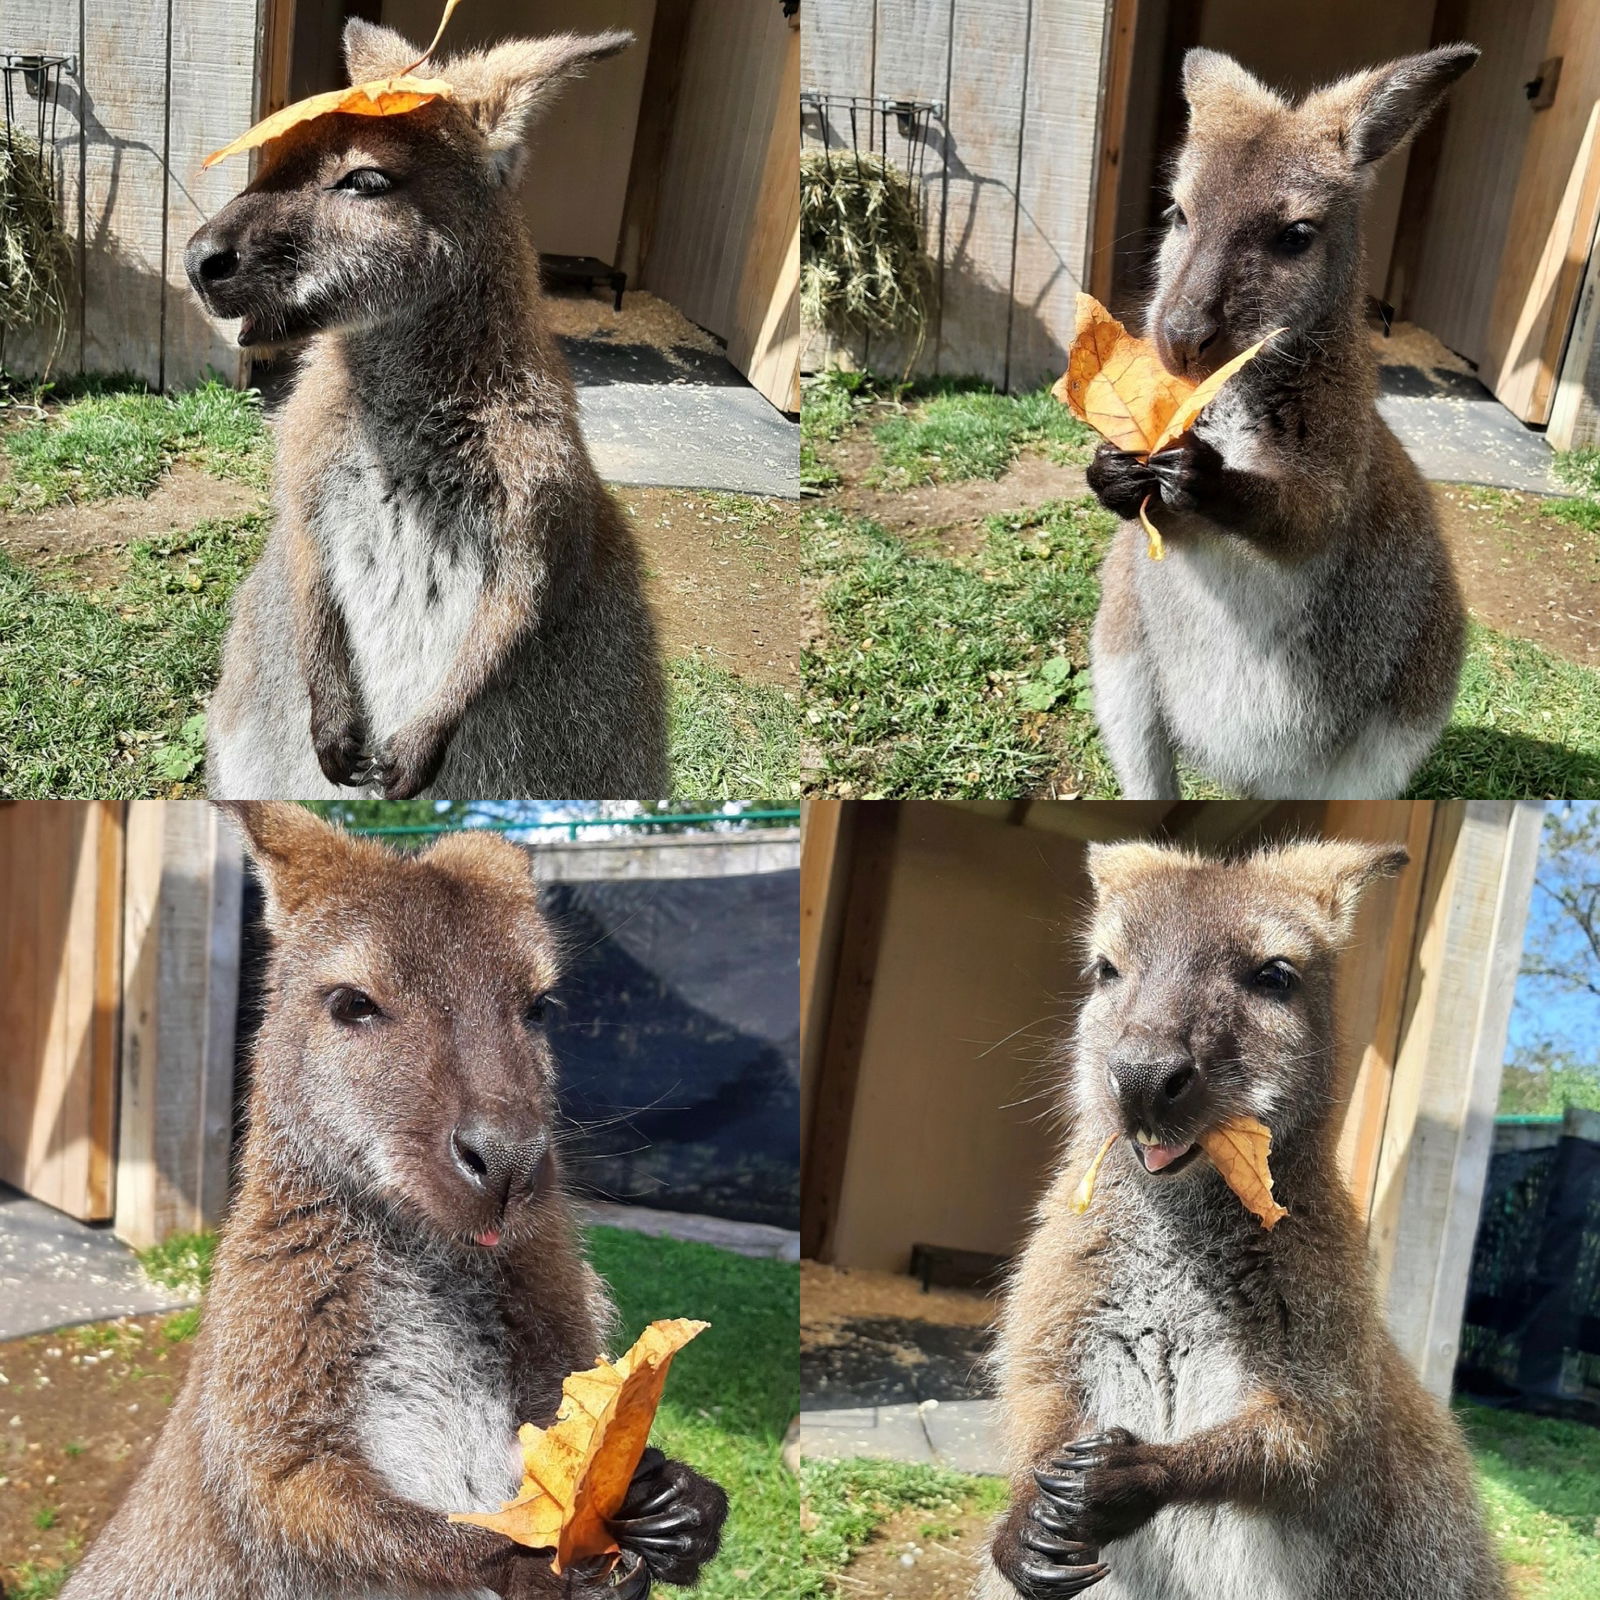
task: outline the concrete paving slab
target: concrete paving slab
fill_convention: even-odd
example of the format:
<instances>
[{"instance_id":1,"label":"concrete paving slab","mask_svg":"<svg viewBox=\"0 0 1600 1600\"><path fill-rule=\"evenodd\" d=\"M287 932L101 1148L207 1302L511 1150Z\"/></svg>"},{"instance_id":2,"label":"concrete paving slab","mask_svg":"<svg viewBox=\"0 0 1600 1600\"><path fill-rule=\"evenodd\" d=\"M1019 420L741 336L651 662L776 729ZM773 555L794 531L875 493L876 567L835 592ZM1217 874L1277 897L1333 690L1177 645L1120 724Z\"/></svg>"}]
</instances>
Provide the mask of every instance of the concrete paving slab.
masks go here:
<instances>
[{"instance_id":1,"label":"concrete paving slab","mask_svg":"<svg viewBox=\"0 0 1600 1600\"><path fill-rule=\"evenodd\" d=\"M1556 480L1551 469L1555 455L1541 434L1527 427L1472 379L1476 391L1427 396L1386 393L1379 397L1378 409L1428 480L1476 484L1565 497L1571 492Z\"/></svg>"},{"instance_id":2,"label":"concrete paving slab","mask_svg":"<svg viewBox=\"0 0 1600 1600\"><path fill-rule=\"evenodd\" d=\"M921 1404L922 1423L937 1463L954 1470L973 1474L1004 1475L1006 1470L993 1402L987 1400L969 1401L947 1401L929 1400Z\"/></svg>"},{"instance_id":3,"label":"concrete paving slab","mask_svg":"<svg viewBox=\"0 0 1600 1600\"><path fill-rule=\"evenodd\" d=\"M802 1412L800 1419L800 1453L803 1458L834 1460L864 1457L934 1465L935 1455L922 1420L921 1408L915 1403Z\"/></svg>"},{"instance_id":4,"label":"concrete paving slab","mask_svg":"<svg viewBox=\"0 0 1600 1600\"><path fill-rule=\"evenodd\" d=\"M661 384L611 382L578 388L584 434L599 473L608 483L693 488L799 498L799 429L752 388L713 384Z\"/></svg>"},{"instance_id":5,"label":"concrete paving slab","mask_svg":"<svg viewBox=\"0 0 1600 1600\"><path fill-rule=\"evenodd\" d=\"M581 1207L587 1222L623 1228L651 1235L705 1243L748 1256L790 1261L799 1261L799 1232L762 1224L732 1221L700 1214L680 1213L643 1207L599 1202L584 1202Z\"/></svg>"},{"instance_id":6,"label":"concrete paving slab","mask_svg":"<svg viewBox=\"0 0 1600 1600\"><path fill-rule=\"evenodd\" d=\"M193 1298L147 1285L131 1252L105 1228L85 1225L6 1186L0 1184L0 1342L85 1322L179 1309L193 1303Z\"/></svg>"}]
</instances>

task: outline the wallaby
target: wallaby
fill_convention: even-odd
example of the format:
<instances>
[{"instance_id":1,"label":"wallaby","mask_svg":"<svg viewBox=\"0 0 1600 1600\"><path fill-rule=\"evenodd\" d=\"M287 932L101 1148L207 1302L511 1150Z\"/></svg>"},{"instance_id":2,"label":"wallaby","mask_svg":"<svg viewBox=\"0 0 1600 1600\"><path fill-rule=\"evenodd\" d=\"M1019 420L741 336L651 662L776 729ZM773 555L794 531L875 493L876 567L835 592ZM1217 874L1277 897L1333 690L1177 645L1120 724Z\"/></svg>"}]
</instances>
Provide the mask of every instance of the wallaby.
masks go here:
<instances>
[{"instance_id":1,"label":"wallaby","mask_svg":"<svg viewBox=\"0 0 1600 1600\"><path fill-rule=\"evenodd\" d=\"M1456 1426L1407 1365L1381 1320L1361 1224L1336 1167L1342 1084L1336 1083L1332 969L1366 883L1404 866L1403 848L1330 841L1288 844L1227 864L1146 843L1091 847L1096 907L1088 937L1090 990L1080 1011L1068 1080L1072 1134L1005 1299L996 1356L1013 1494L978 1587L979 1600L1058 1600L1094 1587L1105 1600L1499 1600L1508 1594L1476 1500L1470 1460ZM1243 1114L1269 1126L1275 1197L1289 1212L1270 1232L1241 1203L1194 1141L1225 1120ZM1093 1153L1116 1133L1086 1212L1070 1201Z\"/></svg>"},{"instance_id":2,"label":"wallaby","mask_svg":"<svg viewBox=\"0 0 1600 1600\"><path fill-rule=\"evenodd\" d=\"M1168 554L1151 562L1137 522L1120 529L1105 561L1091 652L1096 714L1125 798L1177 798L1176 754L1225 787L1251 797L1388 797L1400 794L1435 743L1453 705L1464 646L1464 609L1424 480L1376 411L1376 367L1367 329L1361 210L1377 162L1406 141L1479 51L1455 44L1368 70L1290 104L1222 53L1191 49L1182 70L1191 123L1177 159L1148 330L1170 372L1198 380L1276 329L1285 329L1227 385L1177 446L1144 462L1106 444L1090 463L1089 484L1107 508L1131 520L1147 496Z\"/></svg>"},{"instance_id":3,"label":"wallaby","mask_svg":"<svg viewBox=\"0 0 1600 1600\"><path fill-rule=\"evenodd\" d=\"M257 178L189 241L185 264L194 289L216 317L241 317L241 346L309 344L278 430L274 526L260 561L238 591L208 718L208 786L218 798L310 798L367 786L393 799L410 796L640 798L668 793L664 686L634 535L598 477L580 435L574 386L541 314L537 263L514 198L530 122L567 78L628 45L629 33L518 40L425 67L456 92L402 115L323 114L268 143ZM419 52L396 33L352 19L343 40L352 82L399 73Z\"/></svg>"},{"instance_id":4,"label":"wallaby","mask_svg":"<svg viewBox=\"0 0 1600 1600\"><path fill-rule=\"evenodd\" d=\"M249 803L233 807L261 877L274 947L254 1064L240 1188L223 1228L192 1364L149 1462L63 1592L67 1600L485 1600L491 1596L565 1596L569 1600L643 1600L653 1579L689 1585L716 1552L727 1503L721 1488L684 1465L648 1451L612 1531L625 1555L609 1579L552 1574L549 1553L446 1518L447 1511L497 1510L522 1484L517 1425L552 1422L566 1373L593 1365L613 1331L605 1289L583 1257L559 1165L552 1051L540 1020L559 962L524 852L487 832L456 833L411 859L347 835L293 805Z\"/></svg>"}]
</instances>

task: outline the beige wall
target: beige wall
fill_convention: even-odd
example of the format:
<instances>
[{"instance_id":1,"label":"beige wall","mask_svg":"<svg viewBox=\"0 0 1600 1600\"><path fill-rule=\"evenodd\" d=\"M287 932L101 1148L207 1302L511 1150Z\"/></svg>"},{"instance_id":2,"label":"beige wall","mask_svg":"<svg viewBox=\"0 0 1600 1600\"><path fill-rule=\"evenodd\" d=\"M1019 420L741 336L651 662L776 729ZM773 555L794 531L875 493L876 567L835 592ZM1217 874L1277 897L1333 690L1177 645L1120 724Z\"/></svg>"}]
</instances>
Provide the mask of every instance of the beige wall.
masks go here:
<instances>
[{"instance_id":1,"label":"beige wall","mask_svg":"<svg viewBox=\"0 0 1600 1600\"><path fill-rule=\"evenodd\" d=\"M1270 0L1206 0L1202 14L1199 43L1234 55L1271 87L1303 92L1354 71L1429 47L1436 0L1318 0L1314 3L1281 4ZM1406 156L1403 152L1383 164L1368 213L1368 285L1373 294L1383 294L1404 185Z\"/></svg>"},{"instance_id":2,"label":"beige wall","mask_svg":"<svg viewBox=\"0 0 1600 1600\"><path fill-rule=\"evenodd\" d=\"M594 65L584 79L570 86L536 128L530 144L531 156L522 191L525 215L535 246L548 254L593 255L610 262L616 254L656 0L472 0L451 22L445 49L491 43L501 38L567 31L596 32L619 26L633 30L638 42L620 56ZM384 0L383 22L424 43L431 36L438 20L438 0Z\"/></svg>"},{"instance_id":3,"label":"beige wall","mask_svg":"<svg viewBox=\"0 0 1600 1600\"><path fill-rule=\"evenodd\" d=\"M1074 984L1074 962L1063 921L1083 887L1080 843L1031 829L998 827L986 818L932 803L903 804L853 1118L833 1259L844 1265L903 1271L915 1241L1006 1254L1018 1248L1055 1142L1045 1099L1034 1098L1053 1081L1043 1062L1044 1045L1060 1028Z\"/></svg>"}]
</instances>

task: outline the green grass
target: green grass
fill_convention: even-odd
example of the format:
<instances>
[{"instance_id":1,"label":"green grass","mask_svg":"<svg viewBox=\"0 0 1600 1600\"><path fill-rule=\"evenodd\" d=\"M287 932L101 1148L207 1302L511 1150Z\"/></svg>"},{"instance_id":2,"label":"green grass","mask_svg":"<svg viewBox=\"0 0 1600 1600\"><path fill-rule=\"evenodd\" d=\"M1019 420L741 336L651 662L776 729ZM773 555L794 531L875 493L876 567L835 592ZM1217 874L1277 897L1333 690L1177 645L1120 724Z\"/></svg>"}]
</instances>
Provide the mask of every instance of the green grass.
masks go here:
<instances>
[{"instance_id":1,"label":"green grass","mask_svg":"<svg viewBox=\"0 0 1600 1600\"><path fill-rule=\"evenodd\" d=\"M1571 1422L1497 1410L1458 1400L1454 1408L1472 1449L1492 1533L1526 1600L1593 1600L1600 1595L1600 1430ZM802 1489L808 1517L803 1542L808 1584L795 1591L804 1600L817 1600L841 1592L833 1580L894 1511L913 1506L935 1515L961 1512L998 1513L1006 1499L1004 1480L968 1477L932 1468L866 1460L806 1463L802 1467Z\"/></svg>"},{"instance_id":2,"label":"green grass","mask_svg":"<svg viewBox=\"0 0 1600 1600\"><path fill-rule=\"evenodd\" d=\"M71 1569L65 1565L42 1565L26 1561L10 1575L4 1594L7 1600L54 1600L64 1585Z\"/></svg>"},{"instance_id":3,"label":"green grass","mask_svg":"<svg viewBox=\"0 0 1600 1600\"><path fill-rule=\"evenodd\" d=\"M809 730L821 749L821 783L828 792L857 797L1020 795L1038 790L1055 771L1073 771L1086 795L1115 795L1115 781L1094 725L1086 643L1098 597L1097 568L1114 523L1088 498L986 520L983 544L975 554L951 556L923 550L868 523L828 512L818 519L809 557L825 587L826 640L804 657ZM1600 672L1567 661L1532 643L1472 624L1456 709L1440 743L1411 785L1414 797L1600 797ZM1197 798L1217 793L1191 773L1185 790Z\"/></svg>"},{"instance_id":4,"label":"green grass","mask_svg":"<svg viewBox=\"0 0 1600 1600\"><path fill-rule=\"evenodd\" d=\"M266 516L253 515L226 521L213 521L130 546L128 576L111 591L90 595L0 557L0 794L10 797L91 796L113 798L170 793L197 774L203 752L202 702L215 680L229 597L259 552Z\"/></svg>"},{"instance_id":5,"label":"green grass","mask_svg":"<svg viewBox=\"0 0 1600 1600\"><path fill-rule=\"evenodd\" d=\"M264 486L269 472L270 444L255 391L238 391L214 379L173 397L136 390L85 393L36 422L8 430L2 439L10 470L0 487L0 505L26 511L66 501L89 502L115 495L146 495L176 459L192 459L213 475L233 477Z\"/></svg>"},{"instance_id":6,"label":"green grass","mask_svg":"<svg viewBox=\"0 0 1600 1600\"><path fill-rule=\"evenodd\" d=\"M841 481L839 472L821 458L819 447L837 441L854 424L859 408L872 389L872 380L865 374L830 370L806 381L802 398L800 481L803 488L814 491L834 486Z\"/></svg>"},{"instance_id":7,"label":"green grass","mask_svg":"<svg viewBox=\"0 0 1600 1600\"><path fill-rule=\"evenodd\" d=\"M1557 453L1553 465L1556 477L1577 495L1594 500L1600 500L1600 448L1590 446Z\"/></svg>"},{"instance_id":8,"label":"green grass","mask_svg":"<svg viewBox=\"0 0 1600 1600\"><path fill-rule=\"evenodd\" d=\"M1456 707L1439 745L1412 782L1412 797L1517 798L1600 796L1600 672L1571 663L1534 644L1472 623Z\"/></svg>"},{"instance_id":9,"label":"green grass","mask_svg":"<svg viewBox=\"0 0 1600 1600\"><path fill-rule=\"evenodd\" d=\"M1102 793L1114 782L1095 735L1087 696L1087 638L1098 596L1097 568L1115 521L1087 497L986 520L982 547L958 558L918 550L873 524L828 512L816 520L810 563L827 584L823 599L829 641L801 663L809 692L808 731L823 751L823 782L830 791L860 797L1016 795L1036 790L1060 766L1084 773L1086 787Z\"/></svg>"},{"instance_id":10,"label":"green grass","mask_svg":"<svg viewBox=\"0 0 1600 1600\"><path fill-rule=\"evenodd\" d=\"M40 1531L47 1531L54 1527L59 1519L59 1509L52 1506L42 1506L33 1513L32 1520L33 1526Z\"/></svg>"},{"instance_id":11,"label":"green grass","mask_svg":"<svg viewBox=\"0 0 1600 1600\"><path fill-rule=\"evenodd\" d=\"M880 457L882 486L890 488L971 478L996 479L1002 476L1025 445L1039 443L1057 462L1083 464L1090 458L1094 435L1045 389L1022 395L1000 395L981 387L945 383L924 399L914 400L906 414L885 419L874 431Z\"/></svg>"},{"instance_id":12,"label":"green grass","mask_svg":"<svg viewBox=\"0 0 1600 1600\"><path fill-rule=\"evenodd\" d=\"M1467 1434L1478 1467L1480 1486L1503 1559L1522 1576L1529 1600L1593 1600L1600 1592L1600 1430L1575 1423L1457 1402L1455 1412Z\"/></svg>"},{"instance_id":13,"label":"green grass","mask_svg":"<svg viewBox=\"0 0 1600 1600\"><path fill-rule=\"evenodd\" d=\"M675 799L689 804L759 796L790 798L799 793L800 712L795 699L779 687L747 680L728 670L688 656L669 663L671 702L670 750Z\"/></svg>"},{"instance_id":14,"label":"green grass","mask_svg":"<svg viewBox=\"0 0 1600 1600\"><path fill-rule=\"evenodd\" d=\"M1002 1479L973 1477L938 1468L887 1461L858 1459L842 1461L806 1461L800 1474L808 1522L803 1536L804 1582L794 1593L796 1600L820 1600L837 1592L830 1579L844 1570L853 1556L891 1515L902 1509L919 1509L939 1517L969 1510L994 1515L1006 1504L1007 1487Z\"/></svg>"},{"instance_id":15,"label":"green grass","mask_svg":"<svg viewBox=\"0 0 1600 1600\"><path fill-rule=\"evenodd\" d=\"M695 1592L703 1600L791 1600L801 1579L798 1527L798 1487L779 1457L784 1433L798 1409L798 1270L793 1264L748 1258L706 1246L603 1227L589 1230L591 1259L610 1285L620 1315L619 1345L630 1343L650 1320L687 1315L713 1324L676 1358L652 1437L659 1446L723 1483L732 1504L723 1549Z\"/></svg>"},{"instance_id":16,"label":"green grass","mask_svg":"<svg viewBox=\"0 0 1600 1600\"><path fill-rule=\"evenodd\" d=\"M208 1286L217 1242L216 1232L176 1235L161 1243L137 1252L137 1259L144 1275L153 1285L185 1292L199 1294Z\"/></svg>"}]
</instances>

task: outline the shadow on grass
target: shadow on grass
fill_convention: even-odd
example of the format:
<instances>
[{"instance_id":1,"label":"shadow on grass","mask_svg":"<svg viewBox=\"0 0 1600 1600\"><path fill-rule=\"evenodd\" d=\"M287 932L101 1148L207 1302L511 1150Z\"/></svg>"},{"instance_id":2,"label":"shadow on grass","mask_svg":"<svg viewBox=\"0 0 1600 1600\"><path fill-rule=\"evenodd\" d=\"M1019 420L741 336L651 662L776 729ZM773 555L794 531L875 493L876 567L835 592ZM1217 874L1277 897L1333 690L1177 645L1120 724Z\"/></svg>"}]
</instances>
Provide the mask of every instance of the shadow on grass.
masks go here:
<instances>
[{"instance_id":1,"label":"shadow on grass","mask_svg":"<svg viewBox=\"0 0 1600 1600\"><path fill-rule=\"evenodd\" d=\"M1583 798L1600 796L1600 755L1490 727L1451 724L1447 727L1433 753L1408 790L1410 798Z\"/></svg>"}]
</instances>

